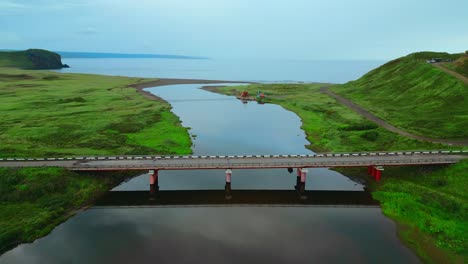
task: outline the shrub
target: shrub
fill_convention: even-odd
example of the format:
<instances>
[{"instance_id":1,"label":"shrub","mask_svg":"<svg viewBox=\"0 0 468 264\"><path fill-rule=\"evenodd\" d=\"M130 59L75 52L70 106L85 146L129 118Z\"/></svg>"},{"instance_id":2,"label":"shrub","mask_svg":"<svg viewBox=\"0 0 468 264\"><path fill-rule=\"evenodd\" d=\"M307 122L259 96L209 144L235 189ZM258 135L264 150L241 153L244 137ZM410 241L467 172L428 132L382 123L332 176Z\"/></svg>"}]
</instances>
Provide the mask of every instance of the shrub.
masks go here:
<instances>
[{"instance_id":1,"label":"shrub","mask_svg":"<svg viewBox=\"0 0 468 264\"><path fill-rule=\"evenodd\" d=\"M364 132L364 133L360 135L360 137L369 141L373 141L377 140L378 136L379 138L379 133L376 131L368 131Z\"/></svg>"}]
</instances>

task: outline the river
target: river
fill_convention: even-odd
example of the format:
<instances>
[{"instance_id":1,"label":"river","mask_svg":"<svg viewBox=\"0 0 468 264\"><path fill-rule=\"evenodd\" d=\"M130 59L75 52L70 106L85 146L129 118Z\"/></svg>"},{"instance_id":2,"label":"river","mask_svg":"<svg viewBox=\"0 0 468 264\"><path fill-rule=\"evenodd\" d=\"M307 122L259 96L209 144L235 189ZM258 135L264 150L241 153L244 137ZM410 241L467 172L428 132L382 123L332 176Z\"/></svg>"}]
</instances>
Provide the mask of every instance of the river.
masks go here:
<instances>
[{"instance_id":1,"label":"river","mask_svg":"<svg viewBox=\"0 0 468 264\"><path fill-rule=\"evenodd\" d=\"M419 263L418 258L398 240L395 223L384 216L379 208L319 207L289 206L242 206L229 205L225 206L190 206L147 208L94 207L84 211L55 228L49 235L29 244L22 244L1 256L0 263L147 263L151 262L192 263L303 263L307 262L324 263ZM147 89L151 92L170 102L174 113L180 117L184 126L189 127L194 142L193 151L195 155L280 154L311 154L304 146L308 144L298 116L276 105L244 104L232 97L213 93L199 89L201 85L173 85ZM285 170L271 169L267 170L234 170L232 178L233 196L236 190L294 190L296 177ZM204 171L161 171L159 183L161 191L170 190L223 190L225 178L222 170ZM363 192L363 186L332 170L324 169L311 169L307 178L306 190L337 190ZM126 181L112 191L134 191L149 192L148 174Z\"/></svg>"}]
</instances>

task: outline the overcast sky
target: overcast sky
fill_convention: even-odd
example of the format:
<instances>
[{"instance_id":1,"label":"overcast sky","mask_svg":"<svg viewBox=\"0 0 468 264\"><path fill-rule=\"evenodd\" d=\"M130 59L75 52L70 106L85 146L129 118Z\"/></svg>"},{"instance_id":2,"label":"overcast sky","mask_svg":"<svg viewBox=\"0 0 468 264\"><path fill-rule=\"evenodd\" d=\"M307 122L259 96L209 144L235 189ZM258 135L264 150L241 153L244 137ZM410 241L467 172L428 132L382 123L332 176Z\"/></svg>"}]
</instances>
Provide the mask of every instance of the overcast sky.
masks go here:
<instances>
[{"instance_id":1,"label":"overcast sky","mask_svg":"<svg viewBox=\"0 0 468 264\"><path fill-rule=\"evenodd\" d=\"M461 52L468 49L468 0L81 0L0 0L0 49L44 48L49 50L171 54L201 56L216 58L257 58L320 59L390 59L416 51L427 50Z\"/></svg>"}]
</instances>

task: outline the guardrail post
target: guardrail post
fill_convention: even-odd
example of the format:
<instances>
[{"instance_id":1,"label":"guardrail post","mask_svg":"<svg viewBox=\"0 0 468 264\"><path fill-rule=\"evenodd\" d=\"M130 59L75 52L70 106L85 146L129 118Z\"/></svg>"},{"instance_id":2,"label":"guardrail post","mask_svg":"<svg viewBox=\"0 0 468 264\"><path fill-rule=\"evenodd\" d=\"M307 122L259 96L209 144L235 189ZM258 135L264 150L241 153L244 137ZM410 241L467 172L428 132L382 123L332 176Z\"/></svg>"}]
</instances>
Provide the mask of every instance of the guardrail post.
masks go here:
<instances>
[{"instance_id":1,"label":"guardrail post","mask_svg":"<svg viewBox=\"0 0 468 264\"><path fill-rule=\"evenodd\" d=\"M150 189L150 192L153 193L154 193L159 190L158 177L158 170L149 170Z\"/></svg>"},{"instance_id":2,"label":"guardrail post","mask_svg":"<svg viewBox=\"0 0 468 264\"><path fill-rule=\"evenodd\" d=\"M226 199L230 199L232 198L231 189L231 183L232 169L226 169L225 173L226 175L225 193L225 197Z\"/></svg>"}]
</instances>

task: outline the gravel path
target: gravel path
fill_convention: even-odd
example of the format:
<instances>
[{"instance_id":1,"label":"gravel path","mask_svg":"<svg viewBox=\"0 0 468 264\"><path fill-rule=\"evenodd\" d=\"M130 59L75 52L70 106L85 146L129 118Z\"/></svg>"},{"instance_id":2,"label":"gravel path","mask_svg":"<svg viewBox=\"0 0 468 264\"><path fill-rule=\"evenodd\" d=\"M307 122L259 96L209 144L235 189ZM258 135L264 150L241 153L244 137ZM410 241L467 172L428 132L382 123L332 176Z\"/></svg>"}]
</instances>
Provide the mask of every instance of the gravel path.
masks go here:
<instances>
[{"instance_id":1,"label":"gravel path","mask_svg":"<svg viewBox=\"0 0 468 264\"><path fill-rule=\"evenodd\" d=\"M433 63L432 65L441 70L455 77L463 82L468 85L468 78L459 73L458 73L447 68L442 65L445 63Z\"/></svg>"}]
</instances>

